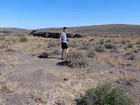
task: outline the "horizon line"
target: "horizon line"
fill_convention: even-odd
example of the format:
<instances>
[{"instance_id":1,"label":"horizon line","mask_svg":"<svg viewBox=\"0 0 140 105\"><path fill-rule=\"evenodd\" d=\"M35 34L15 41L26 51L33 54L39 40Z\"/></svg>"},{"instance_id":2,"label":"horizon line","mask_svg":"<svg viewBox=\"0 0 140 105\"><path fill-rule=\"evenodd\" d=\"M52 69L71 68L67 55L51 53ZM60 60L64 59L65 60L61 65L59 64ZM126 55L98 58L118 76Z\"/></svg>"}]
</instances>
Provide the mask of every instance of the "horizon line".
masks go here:
<instances>
[{"instance_id":1,"label":"horizon line","mask_svg":"<svg viewBox=\"0 0 140 105\"><path fill-rule=\"evenodd\" d=\"M12 26L14 27L7 27L9 26L5 27L0 27L0 29L7 29L5 28L14 29L20 29L31 30L44 29L58 28L69 27L69 28L80 27L84 27L88 26L86 27L91 26L95 26L108 25L140 25L140 24L132 24L118 23L114 24L116 23L109 23L107 24L101 24L87 25L79 25L69 26L65 26L61 27L63 26L60 26L56 27L58 26L54 27L56 26L52 27L51 26L49 27L44 27L32 28L28 28L16 27Z\"/></svg>"}]
</instances>

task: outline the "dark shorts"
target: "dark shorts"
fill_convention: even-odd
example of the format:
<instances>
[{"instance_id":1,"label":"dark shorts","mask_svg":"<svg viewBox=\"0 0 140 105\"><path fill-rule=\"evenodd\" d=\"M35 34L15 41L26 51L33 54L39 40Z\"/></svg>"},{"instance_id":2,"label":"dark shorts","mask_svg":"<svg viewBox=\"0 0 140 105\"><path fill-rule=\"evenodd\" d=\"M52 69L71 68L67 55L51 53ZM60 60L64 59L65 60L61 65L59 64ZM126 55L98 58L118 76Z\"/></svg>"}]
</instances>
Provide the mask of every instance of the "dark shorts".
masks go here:
<instances>
[{"instance_id":1,"label":"dark shorts","mask_svg":"<svg viewBox=\"0 0 140 105\"><path fill-rule=\"evenodd\" d=\"M62 50L63 49L67 49L68 48L68 44L66 43L61 43Z\"/></svg>"}]
</instances>

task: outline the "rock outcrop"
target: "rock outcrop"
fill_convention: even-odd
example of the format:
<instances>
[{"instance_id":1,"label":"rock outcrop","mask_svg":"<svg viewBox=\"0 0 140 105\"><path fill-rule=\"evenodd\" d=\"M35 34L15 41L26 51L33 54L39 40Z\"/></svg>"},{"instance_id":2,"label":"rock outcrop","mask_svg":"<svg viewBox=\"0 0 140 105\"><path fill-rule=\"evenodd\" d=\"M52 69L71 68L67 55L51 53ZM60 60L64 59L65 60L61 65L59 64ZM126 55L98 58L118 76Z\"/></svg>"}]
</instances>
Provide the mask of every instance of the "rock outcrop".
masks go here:
<instances>
[{"instance_id":1,"label":"rock outcrop","mask_svg":"<svg viewBox=\"0 0 140 105\"><path fill-rule=\"evenodd\" d=\"M60 37L60 33L46 32L39 32L35 30L34 30L28 35L31 35L40 37L53 38L59 38ZM78 38L83 36L79 34L78 34L67 34L67 37L70 38Z\"/></svg>"}]
</instances>

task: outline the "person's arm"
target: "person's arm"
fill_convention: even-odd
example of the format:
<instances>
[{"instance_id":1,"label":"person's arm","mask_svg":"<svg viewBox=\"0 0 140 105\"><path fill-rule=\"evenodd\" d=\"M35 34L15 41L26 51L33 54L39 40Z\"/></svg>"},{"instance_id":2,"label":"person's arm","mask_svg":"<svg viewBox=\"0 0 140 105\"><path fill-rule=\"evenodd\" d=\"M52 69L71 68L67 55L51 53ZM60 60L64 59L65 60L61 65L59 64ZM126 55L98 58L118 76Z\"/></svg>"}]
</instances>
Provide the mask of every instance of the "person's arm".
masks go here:
<instances>
[{"instance_id":1,"label":"person's arm","mask_svg":"<svg viewBox=\"0 0 140 105\"><path fill-rule=\"evenodd\" d=\"M61 44L61 39L62 41L61 37L61 33L59 39L59 44Z\"/></svg>"}]
</instances>

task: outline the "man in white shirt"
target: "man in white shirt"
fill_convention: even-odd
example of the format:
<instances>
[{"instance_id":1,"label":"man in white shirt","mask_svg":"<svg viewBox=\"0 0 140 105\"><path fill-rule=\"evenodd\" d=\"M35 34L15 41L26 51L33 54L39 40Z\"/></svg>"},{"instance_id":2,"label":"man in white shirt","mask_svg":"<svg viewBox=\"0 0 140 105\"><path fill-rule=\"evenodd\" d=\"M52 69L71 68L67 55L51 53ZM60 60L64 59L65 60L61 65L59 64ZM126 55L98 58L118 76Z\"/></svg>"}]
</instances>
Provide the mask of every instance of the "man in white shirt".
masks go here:
<instances>
[{"instance_id":1,"label":"man in white shirt","mask_svg":"<svg viewBox=\"0 0 140 105\"><path fill-rule=\"evenodd\" d=\"M69 50L68 44L66 32L67 32L67 27L65 27L64 26L63 31L60 36L60 41L62 49L61 58L62 59L64 59L64 55L65 53L65 57L68 52L68 48Z\"/></svg>"}]
</instances>

